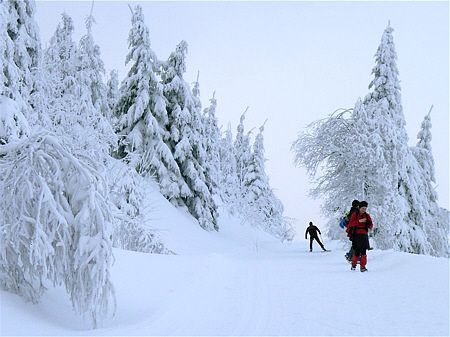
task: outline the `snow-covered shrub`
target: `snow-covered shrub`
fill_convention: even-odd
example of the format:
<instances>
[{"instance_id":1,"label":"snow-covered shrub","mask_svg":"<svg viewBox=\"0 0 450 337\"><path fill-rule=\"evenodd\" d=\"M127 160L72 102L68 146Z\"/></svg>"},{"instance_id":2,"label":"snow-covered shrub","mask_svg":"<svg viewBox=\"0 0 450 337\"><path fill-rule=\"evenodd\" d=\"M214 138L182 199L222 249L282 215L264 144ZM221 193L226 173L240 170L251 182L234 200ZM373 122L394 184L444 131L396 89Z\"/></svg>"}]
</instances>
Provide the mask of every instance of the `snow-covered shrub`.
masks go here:
<instances>
[{"instance_id":1,"label":"snow-covered shrub","mask_svg":"<svg viewBox=\"0 0 450 337\"><path fill-rule=\"evenodd\" d=\"M78 313L90 316L94 325L104 316L115 302L114 289L110 279L110 268L113 262L111 212L107 198L107 185L87 157L84 161L77 159L50 134L42 132L14 144L0 161L0 235L0 282L2 287L36 302L48 286L49 281L56 285L64 284L72 302L74 310Z\"/></svg>"},{"instance_id":2,"label":"snow-covered shrub","mask_svg":"<svg viewBox=\"0 0 450 337\"><path fill-rule=\"evenodd\" d=\"M145 190L149 188L148 183L149 177L143 177L137 173L133 167L126 165L123 161L111 159L109 170L112 176L110 189L112 198L114 223L113 240L113 246L117 248L134 251L147 253L166 254L173 254L160 241L156 234L152 232L150 228L144 224L145 218L141 211L145 208L143 204L146 196Z\"/></svg>"},{"instance_id":3,"label":"snow-covered shrub","mask_svg":"<svg viewBox=\"0 0 450 337\"><path fill-rule=\"evenodd\" d=\"M117 248L145 253L162 254L174 254L173 252L167 249L164 245L150 229L140 224L143 217L131 218L119 213L119 215L115 220L119 220L115 225L113 239L113 245Z\"/></svg>"}]
</instances>

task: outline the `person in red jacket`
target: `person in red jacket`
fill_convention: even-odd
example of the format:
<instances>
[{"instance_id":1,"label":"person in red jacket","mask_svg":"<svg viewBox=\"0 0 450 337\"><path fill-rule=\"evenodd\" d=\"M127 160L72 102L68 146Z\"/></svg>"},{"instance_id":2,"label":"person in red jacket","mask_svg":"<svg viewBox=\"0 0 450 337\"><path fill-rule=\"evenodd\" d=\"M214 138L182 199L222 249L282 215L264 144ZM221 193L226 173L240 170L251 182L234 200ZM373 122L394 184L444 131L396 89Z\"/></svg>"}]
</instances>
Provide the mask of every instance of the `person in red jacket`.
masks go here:
<instances>
[{"instance_id":1,"label":"person in red jacket","mask_svg":"<svg viewBox=\"0 0 450 337\"><path fill-rule=\"evenodd\" d=\"M354 212L351 217L348 224L347 229L347 234L349 238L352 242L353 253L351 270L355 270L357 263L359 257L361 257L360 264L360 268L361 272L367 271L366 265L367 263L367 257L366 252L369 247L369 240L368 233L369 229L373 229L373 224L370 216L367 212L367 208L368 204L366 201L361 201L359 205L359 212Z\"/></svg>"}]
</instances>

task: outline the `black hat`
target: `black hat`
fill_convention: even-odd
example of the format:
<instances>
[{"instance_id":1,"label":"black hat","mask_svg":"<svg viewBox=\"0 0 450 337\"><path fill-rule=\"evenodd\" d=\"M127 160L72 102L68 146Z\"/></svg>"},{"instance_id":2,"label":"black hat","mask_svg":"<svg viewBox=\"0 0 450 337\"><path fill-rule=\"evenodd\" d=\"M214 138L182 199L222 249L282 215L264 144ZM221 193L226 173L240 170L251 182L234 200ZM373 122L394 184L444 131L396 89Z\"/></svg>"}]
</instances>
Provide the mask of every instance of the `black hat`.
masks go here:
<instances>
[{"instance_id":1,"label":"black hat","mask_svg":"<svg viewBox=\"0 0 450 337\"><path fill-rule=\"evenodd\" d=\"M352 207L358 207L359 205L359 201L355 199L355 200L352 201Z\"/></svg>"},{"instance_id":2,"label":"black hat","mask_svg":"<svg viewBox=\"0 0 450 337\"><path fill-rule=\"evenodd\" d=\"M367 207L368 205L367 201L362 201L359 203L359 207Z\"/></svg>"}]
</instances>

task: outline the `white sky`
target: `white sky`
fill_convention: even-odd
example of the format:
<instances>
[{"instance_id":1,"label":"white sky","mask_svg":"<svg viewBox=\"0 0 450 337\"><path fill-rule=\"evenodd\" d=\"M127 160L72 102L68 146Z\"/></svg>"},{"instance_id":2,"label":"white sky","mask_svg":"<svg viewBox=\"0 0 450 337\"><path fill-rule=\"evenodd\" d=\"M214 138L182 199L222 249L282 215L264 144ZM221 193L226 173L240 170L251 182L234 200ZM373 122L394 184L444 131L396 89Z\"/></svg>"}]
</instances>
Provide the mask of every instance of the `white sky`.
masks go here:
<instances>
[{"instance_id":1,"label":"white sky","mask_svg":"<svg viewBox=\"0 0 450 337\"><path fill-rule=\"evenodd\" d=\"M273 187L285 206L285 215L298 219L299 237L309 220L321 227L324 221L319 215L320 200L312 200L306 195L311 186L304 170L293 166L293 154L289 148L300 130L315 120L325 117L337 109L352 107L359 96L367 95L376 50L389 19L393 28L402 90L402 99L410 145L415 145L420 125L430 106L434 104L432 115L433 152L436 166L437 189L441 206L449 209L449 2L197 2L95 1L93 13L97 23L93 28L94 38L100 47L106 70L118 69L120 81L126 74L125 57L128 51L127 37L131 25L129 5L141 4L150 33L152 47L159 59L166 59L181 40L186 40L189 46L185 79L192 83L199 69L202 104L206 107L214 90L218 101L217 114L220 122L225 128L230 121L234 132L242 112L249 106L246 116L246 129L257 128L268 118L265 130L265 143L268 173ZM38 1L36 19L40 28L42 43L46 46L64 11L73 18L75 25L75 37L77 41L85 33L84 20L91 8L91 1Z\"/></svg>"}]
</instances>

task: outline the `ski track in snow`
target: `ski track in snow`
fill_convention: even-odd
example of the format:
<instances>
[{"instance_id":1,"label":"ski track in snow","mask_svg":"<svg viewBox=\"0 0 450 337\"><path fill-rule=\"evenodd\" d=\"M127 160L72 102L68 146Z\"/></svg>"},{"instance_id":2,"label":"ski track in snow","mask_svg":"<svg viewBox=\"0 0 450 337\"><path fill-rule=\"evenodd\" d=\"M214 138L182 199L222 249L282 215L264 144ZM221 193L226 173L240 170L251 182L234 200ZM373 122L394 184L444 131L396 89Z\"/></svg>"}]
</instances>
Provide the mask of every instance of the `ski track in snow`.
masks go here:
<instances>
[{"instance_id":1,"label":"ski track in snow","mask_svg":"<svg viewBox=\"0 0 450 337\"><path fill-rule=\"evenodd\" d=\"M64 314L52 313L51 304L58 310L65 306L57 301L64 297L61 289L49 290L50 298L33 307L38 310L29 311L31 304L25 304L16 296L2 292L2 301L6 310L2 310L2 335L14 334L31 335L39 334L98 335L324 335L448 335L448 267L445 271L446 260L391 252L369 251L368 274L350 270L350 266L343 258L344 250L333 248L333 253L305 253L306 243L298 242L285 247L271 243L257 253L249 248L248 253L208 254L185 256L162 256L116 251L116 272L113 277L117 292L118 311L115 317L106 321L104 329L86 330L86 325L67 308ZM33 329L27 331L26 324L19 329L9 323L8 315L27 317ZM57 323L42 317L41 309L55 319L67 317ZM68 315L77 323L69 323ZM337 245L337 241L326 243Z\"/></svg>"}]
</instances>

